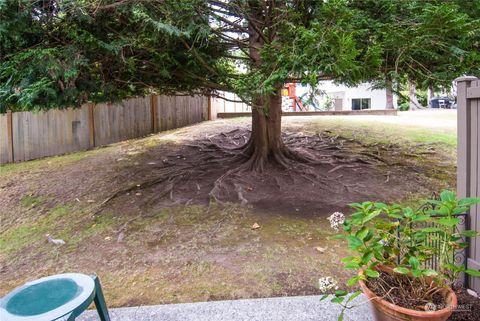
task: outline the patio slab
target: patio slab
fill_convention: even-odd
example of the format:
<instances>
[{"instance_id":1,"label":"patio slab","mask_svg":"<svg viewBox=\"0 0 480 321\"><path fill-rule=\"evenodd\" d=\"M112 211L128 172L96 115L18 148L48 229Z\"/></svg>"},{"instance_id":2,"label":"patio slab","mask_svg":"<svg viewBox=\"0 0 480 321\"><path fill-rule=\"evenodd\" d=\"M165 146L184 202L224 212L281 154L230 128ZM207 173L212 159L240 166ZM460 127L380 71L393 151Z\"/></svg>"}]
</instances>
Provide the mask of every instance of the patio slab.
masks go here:
<instances>
[{"instance_id":1,"label":"patio slab","mask_svg":"<svg viewBox=\"0 0 480 321\"><path fill-rule=\"evenodd\" d=\"M206 302L133 307L109 309L112 321L228 321L336 321L340 311L340 306L327 300L320 301L320 296L302 296L300 297L287 297ZM373 321L369 308L369 304L362 304L346 313L344 321ZM95 311L89 310L76 320L83 321L95 321L99 319ZM366 302L366 297L361 295L353 302L360 303Z\"/></svg>"}]
</instances>

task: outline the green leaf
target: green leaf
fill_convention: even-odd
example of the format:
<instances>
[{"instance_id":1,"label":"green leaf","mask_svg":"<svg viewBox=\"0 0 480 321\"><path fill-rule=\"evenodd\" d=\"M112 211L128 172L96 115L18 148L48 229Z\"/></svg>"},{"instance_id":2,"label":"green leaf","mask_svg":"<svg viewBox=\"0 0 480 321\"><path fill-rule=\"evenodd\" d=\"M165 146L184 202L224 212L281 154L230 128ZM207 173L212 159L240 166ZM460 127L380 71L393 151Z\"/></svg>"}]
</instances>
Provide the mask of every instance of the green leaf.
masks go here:
<instances>
[{"instance_id":1,"label":"green leaf","mask_svg":"<svg viewBox=\"0 0 480 321\"><path fill-rule=\"evenodd\" d=\"M480 271L478 270L470 269L466 269L465 272L471 276L478 277L480 277Z\"/></svg>"},{"instance_id":2,"label":"green leaf","mask_svg":"<svg viewBox=\"0 0 480 321\"><path fill-rule=\"evenodd\" d=\"M474 197L467 197L469 198L464 198L460 200L459 201L459 205L462 206L469 206L480 203L480 198Z\"/></svg>"},{"instance_id":3,"label":"green leaf","mask_svg":"<svg viewBox=\"0 0 480 321\"><path fill-rule=\"evenodd\" d=\"M362 240L366 237L369 232L370 231L368 227L364 226L363 228L359 230L356 234L356 237L360 239L361 240Z\"/></svg>"},{"instance_id":4,"label":"green leaf","mask_svg":"<svg viewBox=\"0 0 480 321\"><path fill-rule=\"evenodd\" d=\"M401 219L403 218L403 215L398 213L387 213L388 216L392 218Z\"/></svg>"},{"instance_id":5,"label":"green leaf","mask_svg":"<svg viewBox=\"0 0 480 321\"><path fill-rule=\"evenodd\" d=\"M408 207L407 207L403 209L404 216L407 218L411 218L413 217L415 213L412 208Z\"/></svg>"},{"instance_id":6,"label":"green leaf","mask_svg":"<svg viewBox=\"0 0 480 321\"><path fill-rule=\"evenodd\" d=\"M342 258L340 261L344 263L355 262L360 262L360 258L357 256L347 256L349 257Z\"/></svg>"},{"instance_id":7,"label":"green leaf","mask_svg":"<svg viewBox=\"0 0 480 321\"><path fill-rule=\"evenodd\" d=\"M388 207L389 206L384 203L378 202L377 202L375 203L374 204L375 208L380 209L387 209Z\"/></svg>"},{"instance_id":8,"label":"green leaf","mask_svg":"<svg viewBox=\"0 0 480 321\"><path fill-rule=\"evenodd\" d=\"M364 242L368 242L369 241L373 238L374 234L370 228L367 234L363 240Z\"/></svg>"},{"instance_id":9,"label":"green leaf","mask_svg":"<svg viewBox=\"0 0 480 321\"><path fill-rule=\"evenodd\" d=\"M371 260L374 254L372 250L368 250L368 251L364 253L361 259L361 263L364 265L368 264Z\"/></svg>"},{"instance_id":10,"label":"green leaf","mask_svg":"<svg viewBox=\"0 0 480 321\"><path fill-rule=\"evenodd\" d=\"M359 276L355 276L351 278L345 283L349 286L352 286L356 284L360 279Z\"/></svg>"},{"instance_id":11,"label":"green leaf","mask_svg":"<svg viewBox=\"0 0 480 321\"><path fill-rule=\"evenodd\" d=\"M475 237L480 235L480 233L476 231L472 230L465 230L460 232L460 235L468 237Z\"/></svg>"},{"instance_id":12,"label":"green leaf","mask_svg":"<svg viewBox=\"0 0 480 321\"><path fill-rule=\"evenodd\" d=\"M348 204L349 207L357 209L361 209L362 208L362 204L358 203L352 203Z\"/></svg>"},{"instance_id":13,"label":"green leaf","mask_svg":"<svg viewBox=\"0 0 480 321\"><path fill-rule=\"evenodd\" d=\"M331 302L335 303L339 303L343 302L344 298L343 296L341 297L336 297L331 300Z\"/></svg>"},{"instance_id":14,"label":"green leaf","mask_svg":"<svg viewBox=\"0 0 480 321\"><path fill-rule=\"evenodd\" d=\"M415 270L417 270L418 269L420 264L419 260L415 257L410 257L408 263L409 261L410 266Z\"/></svg>"},{"instance_id":15,"label":"green leaf","mask_svg":"<svg viewBox=\"0 0 480 321\"><path fill-rule=\"evenodd\" d=\"M353 293L348 297L348 298L346 302L346 303L350 302L360 295L363 292L361 291L357 291Z\"/></svg>"},{"instance_id":16,"label":"green leaf","mask_svg":"<svg viewBox=\"0 0 480 321\"><path fill-rule=\"evenodd\" d=\"M440 197L441 201L452 201L456 200L456 194L454 192L447 190L445 190L440 193Z\"/></svg>"},{"instance_id":17,"label":"green leaf","mask_svg":"<svg viewBox=\"0 0 480 321\"><path fill-rule=\"evenodd\" d=\"M446 268L455 272L461 272L465 270L465 267L462 265L457 265L450 263L444 265L445 267Z\"/></svg>"},{"instance_id":18,"label":"green leaf","mask_svg":"<svg viewBox=\"0 0 480 321\"><path fill-rule=\"evenodd\" d=\"M344 296L348 294L348 292L344 290L338 290L336 291L335 292L335 296Z\"/></svg>"},{"instance_id":19,"label":"green leaf","mask_svg":"<svg viewBox=\"0 0 480 321\"><path fill-rule=\"evenodd\" d=\"M466 207L458 207L453 210L452 214L454 214L458 215L466 213L468 210L468 208Z\"/></svg>"},{"instance_id":20,"label":"green leaf","mask_svg":"<svg viewBox=\"0 0 480 321\"><path fill-rule=\"evenodd\" d=\"M414 217L412 221L415 222L423 221L427 221L431 219L431 216L427 215L419 215L415 217Z\"/></svg>"},{"instance_id":21,"label":"green leaf","mask_svg":"<svg viewBox=\"0 0 480 321\"><path fill-rule=\"evenodd\" d=\"M343 266L347 269L359 269L360 267L361 266L357 263L353 262L348 262L350 263L347 263Z\"/></svg>"},{"instance_id":22,"label":"green leaf","mask_svg":"<svg viewBox=\"0 0 480 321\"><path fill-rule=\"evenodd\" d=\"M439 224L451 227L458 225L460 223L460 219L455 217L444 217L446 218L442 218L437 221Z\"/></svg>"},{"instance_id":23,"label":"green leaf","mask_svg":"<svg viewBox=\"0 0 480 321\"><path fill-rule=\"evenodd\" d=\"M371 220L382 213L382 210L375 210L367 214L367 216L363 219L363 223L365 223Z\"/></svg>"},{"instance_id":24,"label":"green leaf","mask_svg":"<svg viewBox=\"0 0 480 321\"><path fill-rule=\"evenodd\" d=\"M363 244L362 240L355 236L349 235L348 237L347 235L348 245L350 248L355 250L362 246Z\"/></svg>"},{"instance_id":25,"label":"green leaf","mask_svg":"<svg viewBox=\"0 0 480 321\"><path fill-rule=\"evenodd\" d=\"M422 271L422 274L425 276L435 276L439 274L435 271L431 269L426 269Z\"/></svg>"},{"instance_id":26,"label":"green leaf","mask_svg":"<svg viewBox=\"0 0 480 321\"><path fill-rule=\"evenodd\" d=\"M383 255L383 252L378 250L374 252L374 257L377 259L375 260L382 261L385 259Z\"/></svg>"},{"instance_id":27,"label":"green leaf","mask_svg":"<svg viewBox=\"0 0 480 321\"><path fill-rule=\"evenodd\" d=\"M380 276L379 272L369 269L367 269L366 268L365 273L368 277L374 278L378 278Z\"/></svg>"},{"instance_id":28,"label":"green leaf","mask_svg":"<svg viewBox=\"0 0 480 321\"><path fill-rule=\"evenodd\" d=\"M396 267L393 271L400 274L407 274L411 271L407 268L403 267Z\"/></svg>"},{"instance_id":29,"label":"green leaf","mask_svg":"<svg viewBox=\"0 0 480 321\"><path fill-rule=\"evenodd\" d=\"M430 199L432 200L427 200L426 203L436 205L437 205L437 206L442 204L442 202L441 201ZM424 204L426 205L428 204Z\"/></svg>"},{"instance_id":30,"label":"green leaf","mask_svg":"<svg viewBox=\"0 0 480 321\"><path fill-rule=\"evenodd\" d=\"M320 301L324 300L329 297L329 294L327 294L323 295L320 299Z\"/></svg>"},{"instance_id":31,"label":"green leaf","mask_svg":"<svg viewBox=\"0 0 480 321\"><path fill-rule=\"evenodd\" d=\"M411 271L412 276L414 277L418 277L422 276L422 271L420 270L415 269Z\"/></svg>"}]
</instances>

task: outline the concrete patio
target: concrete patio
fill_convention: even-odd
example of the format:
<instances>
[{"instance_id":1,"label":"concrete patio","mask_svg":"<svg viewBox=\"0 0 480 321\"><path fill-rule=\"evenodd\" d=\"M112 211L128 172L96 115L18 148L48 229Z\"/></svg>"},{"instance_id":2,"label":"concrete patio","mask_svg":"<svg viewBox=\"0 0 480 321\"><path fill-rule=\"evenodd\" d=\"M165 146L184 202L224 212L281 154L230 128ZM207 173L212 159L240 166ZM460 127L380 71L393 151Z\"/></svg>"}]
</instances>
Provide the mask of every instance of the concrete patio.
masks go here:
<instances>
[{"instance_id":1,"label":"concrete patio","mask_svg":"<svg viewBox=\"0 0 480 321\"><path fill-rule=\"evenodd\" d=\"M287 297L207 302L134 307L110 309L111 321L218 321L336 321L340 311L340 305L331 303L328 299L320 302L320 296L304 296L300 297ZM369 309L369 304L360 304L366 301L366 297L361 295L354 302L361 305L347 312L343 321L373 321ZM96 311L89 310L76 320L83 321L90 321L99 320Z\"/></svg>"}]
</instances>

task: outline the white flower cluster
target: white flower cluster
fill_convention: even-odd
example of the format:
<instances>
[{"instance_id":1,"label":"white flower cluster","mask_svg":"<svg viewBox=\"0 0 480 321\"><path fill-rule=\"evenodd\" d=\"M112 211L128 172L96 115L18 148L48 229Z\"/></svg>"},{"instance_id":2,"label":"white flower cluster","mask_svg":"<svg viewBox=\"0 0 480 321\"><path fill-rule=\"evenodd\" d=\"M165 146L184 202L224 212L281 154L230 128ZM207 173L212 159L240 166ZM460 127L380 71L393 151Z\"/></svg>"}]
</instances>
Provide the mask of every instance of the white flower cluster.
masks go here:
<instances>
[{"instance_id":1,"label":"white flower cluster","mask_svg":"<svg viewBox=\"0 0 480 321\"><path fill-rule=\"evenodd\" d=\"M319 279L319 288L322 293L326 292L333 289L336 290L338 289L338 286L336 281L331 277L324 277Z\"/></svg>"},{"instance_id":2,"label":"white flower cluster","mask_svg":"<svg viewBox=\"0 0 480 321\"><path fill-rule=\"evenodd\" d=\"M327 218L330 222L331 227L336 231L338 231L339 227L339 226L343 224L345 220L345 216L343 213L339 212L336 212Z\"/></svg>"}]
</instances>

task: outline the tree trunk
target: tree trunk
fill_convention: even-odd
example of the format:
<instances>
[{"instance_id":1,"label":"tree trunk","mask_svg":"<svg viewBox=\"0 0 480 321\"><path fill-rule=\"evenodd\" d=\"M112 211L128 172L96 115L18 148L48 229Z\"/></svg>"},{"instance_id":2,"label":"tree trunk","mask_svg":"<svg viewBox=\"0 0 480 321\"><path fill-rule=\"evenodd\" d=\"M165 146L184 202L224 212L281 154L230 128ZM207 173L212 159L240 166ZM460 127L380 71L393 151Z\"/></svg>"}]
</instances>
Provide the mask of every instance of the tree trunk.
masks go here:
<instances>
[{"instance_id":1,"label":"tree trunk","mask_svg":"<svg viewBox=\"0 0 480 321\"><path fill-rule=\"evenodd\" d=\"M418 102L416 94L416 87L414 83L409 82L409 110L417 110L421 109L420 103Z\"/></svg>"},{"instance_id":2,"label":"tree trunk","mask_svg":"<svg viewBox=\"0 0 480 321\"><path fill-rule=\"evenodd\" d=\"M266 163L272 161L284 166L288 166L287 158L291 157L292 153L287 150L283 143L281 135L281 121L282 105L281 88L284 84L278 84L277 88L274 93L268 95L256 97L253 102L252 111L252 133L249 141L246 146L243 154L250 156L249 163L251 169L261 171ZM261 6L258 1L249 1L250 11L248 22L249 44L250 45L249 52L253 67L258 69L262 68L263 62L260 52L266 41L272 41L275 37L275 33L273 28L271 28L268 40L265 34L262 33L265 27L265 15Z\"/></svg>"},{"instance_id":3,"label":"tree trunk","mask_svg":"<svg viewBox=\"0 0 480 321\"><path fill-rule=\"evenodd\" d=\"M387 75L386 84L386 109L394 109L394 102L392 88L392 82Z\"/></svg>"},{"instance_id":4,"label":"tree trunk","mask_svg":"<svg viewBox=\"0 0 480 321\"><path fill-rule=\"evenodd\" d=\"M428 105L427 107L431 108L431 100L433 99L434 95L434 90L432 85L431 84L428 88L427 99L427 105Z\"/></svg>"}]
</instances>

